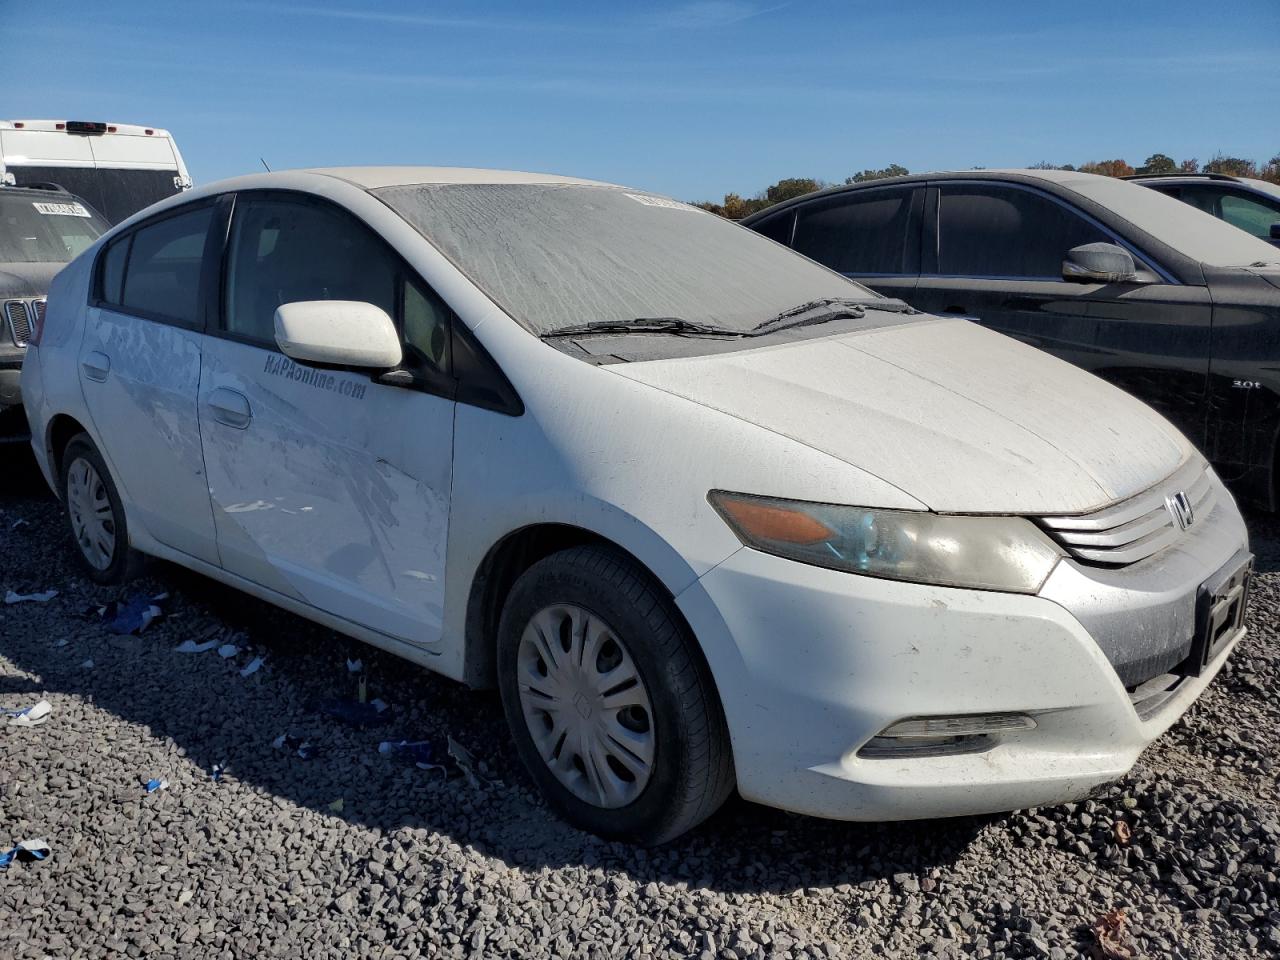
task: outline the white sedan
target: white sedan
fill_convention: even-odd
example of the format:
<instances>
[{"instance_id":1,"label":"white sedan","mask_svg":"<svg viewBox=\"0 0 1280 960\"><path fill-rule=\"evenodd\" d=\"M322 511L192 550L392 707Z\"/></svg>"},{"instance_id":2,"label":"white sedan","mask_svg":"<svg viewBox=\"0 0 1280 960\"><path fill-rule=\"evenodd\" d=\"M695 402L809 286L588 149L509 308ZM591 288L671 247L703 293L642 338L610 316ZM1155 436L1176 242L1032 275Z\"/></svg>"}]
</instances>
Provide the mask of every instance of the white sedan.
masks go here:
<instances>
[{"instance_id":1,"label":"white sedan","mask_svg":"<svg viewBox=\"0 0 1280 960\"><path fill-rule=\"evenodd\" d=\"M574 823L602 835L656 844L711 815L735 786L747 799L828 818L907 819L1010 809L1077 799L1118 776L1203 690L1240 638L1251 558L1237 505L1202 458L1162 417L1122 392L1045 354L964 321L917 314L720 217L644 191L554 176L438 168L353 168L276 173L213 183L156 206L111 231L59 274L26 358L22 385L37 460L67 508L70 530L90 577L107 584L128 576L144 554L176 562L465 683L498 686L518 751L551 805Z\"/></svg>"}]
</instances>

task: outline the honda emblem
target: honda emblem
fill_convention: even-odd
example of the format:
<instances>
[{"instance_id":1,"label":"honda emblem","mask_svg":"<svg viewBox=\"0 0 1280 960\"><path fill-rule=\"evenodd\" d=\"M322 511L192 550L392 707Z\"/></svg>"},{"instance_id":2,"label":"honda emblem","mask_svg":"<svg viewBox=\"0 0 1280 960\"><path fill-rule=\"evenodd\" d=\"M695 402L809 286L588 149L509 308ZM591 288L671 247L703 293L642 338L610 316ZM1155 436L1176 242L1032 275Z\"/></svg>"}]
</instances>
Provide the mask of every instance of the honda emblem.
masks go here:
<instances>
[{"instance_id":1,"label":"honda emblem","mask_svg":"<svg viewBox=\"0 0 1280 960\"><path fill-rule=\"evenodd\" d=\"M1194 512L1190 501L1183 490L1167 497L1165 501L1166 507L1172 518L1180 530L1185 531L1194 523Z\"/></svg>"}]
</instances>

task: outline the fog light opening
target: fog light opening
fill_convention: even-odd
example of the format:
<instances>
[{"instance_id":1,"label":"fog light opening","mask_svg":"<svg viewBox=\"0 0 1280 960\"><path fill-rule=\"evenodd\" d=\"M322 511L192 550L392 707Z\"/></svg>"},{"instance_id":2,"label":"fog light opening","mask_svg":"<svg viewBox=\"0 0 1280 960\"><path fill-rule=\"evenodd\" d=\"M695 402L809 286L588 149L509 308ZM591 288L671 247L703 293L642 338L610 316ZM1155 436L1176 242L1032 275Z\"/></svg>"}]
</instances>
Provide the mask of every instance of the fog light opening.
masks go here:
<instances>
[{"instance_id":1,"label":"fog light opening","mask_svg":"<svg viewBox=\"0 0 1280 960\"><path fill-rule=\"evenodd\" d=\"M875 758L943 756L986 751L995 746L999 735L1027 731L1038 726L1033 718L1024 714L1006 713L908 718L891 724L870 740L858 752L858 757Z\"/></svg>"}]
</instances>

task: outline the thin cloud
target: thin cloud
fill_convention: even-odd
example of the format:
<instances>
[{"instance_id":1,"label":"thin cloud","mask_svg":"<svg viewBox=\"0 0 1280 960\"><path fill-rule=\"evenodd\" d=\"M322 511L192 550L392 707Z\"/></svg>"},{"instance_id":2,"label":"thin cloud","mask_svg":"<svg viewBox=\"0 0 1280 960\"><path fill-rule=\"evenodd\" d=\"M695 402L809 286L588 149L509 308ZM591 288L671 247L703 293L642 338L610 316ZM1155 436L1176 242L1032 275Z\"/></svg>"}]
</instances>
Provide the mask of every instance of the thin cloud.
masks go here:
<instances>
[{"instance_id":1,"label":"thin cloud","mask_svg":"<svg viewBox=\"0 0 1280 960\"><path fill-rule=\"evenodd\" d=\"M716 28L734 24L787 7L789 2L766 7L738 0L696 0L690 3L661 12L654 18L655 25L675 28L694 29Z\"/></svg>"}]
</instances>

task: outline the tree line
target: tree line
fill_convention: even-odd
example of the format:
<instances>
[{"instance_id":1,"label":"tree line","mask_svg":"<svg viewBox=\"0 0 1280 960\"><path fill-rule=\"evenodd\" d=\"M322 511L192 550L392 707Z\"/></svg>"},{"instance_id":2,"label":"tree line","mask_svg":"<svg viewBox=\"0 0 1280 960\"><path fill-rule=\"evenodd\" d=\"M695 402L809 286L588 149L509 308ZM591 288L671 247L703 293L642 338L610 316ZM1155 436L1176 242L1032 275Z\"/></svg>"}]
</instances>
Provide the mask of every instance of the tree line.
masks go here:
<instances>
[{"instance_id":1,"label":"tree line","mask_svg":"<svg viewBox=\"0 0 1280 960\"><path fill-rule=\"evenodd\" d=\"M1197 158L1177 161L1162 152L1148 157L1144 164L1134 167L1122 159L1086 162L1077 166L1044 161L1030 165L1032 169L1051 169L1082 172L1114 177L1178 173L1215 173L1256 178L1280 184L1280 153L1261 164L1251 160L1219 154L1201 165ZM726 194L722 202L705 201L694 203L698 207L734 220L738 220L783 201L834 185L817 178L784 178L753 197L743 197L735 193ZM881 169L865 169L844 179L846 185L906 175L911 171L896 163Z\"/></svg>"}]
</instances>

